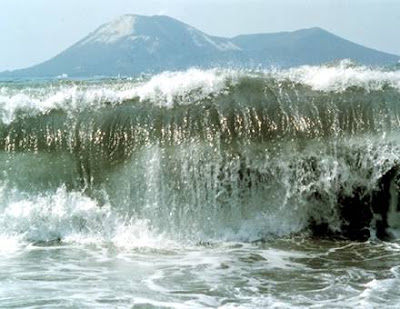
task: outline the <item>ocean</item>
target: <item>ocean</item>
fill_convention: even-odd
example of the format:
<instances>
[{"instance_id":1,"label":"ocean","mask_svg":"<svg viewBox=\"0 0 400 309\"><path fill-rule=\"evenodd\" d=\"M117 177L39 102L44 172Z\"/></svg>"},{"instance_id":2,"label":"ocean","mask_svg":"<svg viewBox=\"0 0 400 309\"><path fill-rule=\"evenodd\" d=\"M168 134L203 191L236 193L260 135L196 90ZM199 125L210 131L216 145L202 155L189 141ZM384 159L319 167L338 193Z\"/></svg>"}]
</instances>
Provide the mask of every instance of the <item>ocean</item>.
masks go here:
<instances>
[{"instance_id":1,"label":"ocean","mask_svg":"<svg viewBox=\"0 0 400 309\"><path fill-rule=\"evenodd\" d=\"M34 80L1 80L0 88L0 308L400 308L400 87L400 68L371 68L343 61L329 65L264 70L194 69L133 78L96 78L80 80L61 78Z\"/></svg>"}]
</instances>

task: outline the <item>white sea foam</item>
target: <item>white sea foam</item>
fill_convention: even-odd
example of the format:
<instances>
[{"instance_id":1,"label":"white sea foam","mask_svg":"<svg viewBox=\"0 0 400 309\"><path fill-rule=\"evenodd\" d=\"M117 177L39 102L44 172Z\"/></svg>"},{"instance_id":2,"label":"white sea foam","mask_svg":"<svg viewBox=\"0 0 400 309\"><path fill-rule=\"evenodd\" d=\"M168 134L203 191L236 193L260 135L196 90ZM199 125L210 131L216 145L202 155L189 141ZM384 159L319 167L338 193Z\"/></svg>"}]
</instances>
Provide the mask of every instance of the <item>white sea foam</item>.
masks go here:
<instances>
[{"instance_id":1,"label":"white sea foam","mask_svg":"<svg viewBox=\"0 0 400 309\"><path fill-rule=\"evenodd\" d=\"M13 120L18 110L29 110L33 113L44 113L52 109L61 109L75 111L91 107L99 107L106 103L117 104L123 101L136 98L142 101L148 100L155 104L170 107L178 102L190 104L226 90L227 83L239 78L240 73L233 71L205 70L191 69L183 72L165 72L155 76L146 81L135 80L101 81L93 83L55 82L34 87L30 86L20 89L14 86L4 86L0 88L0 114L3 122L8 123Z\"/></svg>"},{"instance_id":2,"label":"white sea foam","mask_svg":"<svg viewBox=\"0 0 400 309\"><path fill-rule=\"evenodd\" d=\"M400 90L400 71L387 71L361 66L355 66L348 60L344 60L335 66L324 65L320 66L304 66L283 71L277 73L277 76L283 78L310 86L313 90L341 92L350 87L360 87L369 91L376 90L382 90L386 85L394 88Z\"/></svg>"},{"instance_id":3,"label":"white sea foam","mask_svg":"<svg viewBox=\"0 0 400 309\"><path fill-rule=\"evenodd\" d=\"M27 195L14 189L3 189L0 193L0 254L5 254L16 251L29 244L58 242L83 245L106 246L111 246L123 251L139 248L153 248L160 249L192 246L202 241L222 242L253 241L259 240L261 235L275 234L282 229L282 224L286 229L284 235L300 229L297 225L289 226L284 223L290 219L274 221L274 217L257 220L244 220L235 232L222 224L214 236L207 236L206 231L196 230L167 232L158 227L165 222L165 218L153 219L138 218L134 216L127 217L115 210L108 204L101 206L94 200L79 192L70 192L62 187L53 192ZM272 262L277 265L287 257L276 257L279 259Z\"/></svg>"},{"instance_id":4,"label":"white sea foam","mask_svg":"<svg viewBox=\"0 0 400 309\"><path fill-rule=\"evenodd\" d=\"M60 241L64 243L99 245L99 246L110 245L122 249L129 249L146 247L157 248L162 248L166 246L171 246L171 242L166 241L161 234L153 232L147 220L123 219L114 212L109 205L100 206L93 200L77 192L67 192L65 188L60 188L55 192L44 195L27 197L14 190L6 194L3 189L0 204L2 208L0 215L0 254L6 254L17 250L22 246L30 243Z\"/></svg>"},{"instance_id":5,"label":"white sea foam","mask_svg":"<svg viewBox=\"0 0 400 309\"><path fill-rule=\"evenodd\" d=\"M10 254L14 254L23 247L23 242L21 242L20 235L16 235L12 236L8 235L0 235L0 256L2 256Z\"/></svg>"},{"instance_id":6,"label":"white sea foam","mask_svg":"<svg viewBox=\"0 0 400 309\"><path fill-rule=\"evenodd\" d=\"M177 99L186 97L192 101L186 101L188 103L195 102L206 98L213 94L217 94L226 89L228 80L234 79L237 82L240 76L240 72L229 71L207 70L191 69L184 72L166 72L155 76L147 82L136 88L131 92L124 93L125 97L139 96L141 100L150 100L156 102L161 105L168 106L172 106ZM183 104L184 101L180 100Z\"/></svg>"},{"instance_id":7,"label":"white sea foam","mask_svg":"<svg viewBox=\"0 0 400 309\"><path fill-rule=\"evenodd\" d=\"M373 279L364 285L365 289L360 295L358 300L354 307L365 308L377 308L371 304L379 304L383 307L388 306L388 308L396 308L389 305L398 302L400 298L400 294L398 290L399 278L395 277L396 278L382 279Z\"/></svg>"},{"instance_id":8,"label":"white sea foam","mask_svg":"<svg viewBox=\"0 0 400 309\"><path fill-rule=\"evenodd\" d=\"M55 81L34 86L30 85L22 88L17 84L6 84L0 87L0 116L5 123L12 122L18 110L28 110L34 113L44 113L52 109L61 109L74 111L102 106L106 103L117 104L130 99L136 99L160 106L171 107L177 104L192 104L213 96L223 94L228 94L229 87L238 84L243 78L252 79L275 79L279 81L286 81L308 85L314 90L340 92L352 87L360 87L368 91L379 90L389 87L400 90L400 71L388 71L352 65L347 61L343 61L335 66L306 66L285 70L276 70L253 72L241 70L213 69L208 70L192 69L181 72L164 72L145 80L141 79L115 80L104 80L93 82L75 82Z\"/></svg>"}]
</instances>

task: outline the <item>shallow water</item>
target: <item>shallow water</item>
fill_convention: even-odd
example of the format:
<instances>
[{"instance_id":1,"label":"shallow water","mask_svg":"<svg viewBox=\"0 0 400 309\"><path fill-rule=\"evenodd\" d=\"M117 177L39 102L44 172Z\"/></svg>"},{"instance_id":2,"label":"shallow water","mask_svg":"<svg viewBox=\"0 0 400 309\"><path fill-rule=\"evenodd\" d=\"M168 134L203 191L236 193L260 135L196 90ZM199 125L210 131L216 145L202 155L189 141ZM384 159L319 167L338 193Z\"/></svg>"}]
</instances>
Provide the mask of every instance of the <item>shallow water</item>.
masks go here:
<instances>
[{"instance_id":1,"label":"shallow water","mask_svg":"<svg viewBox=\"0 0 400 309\"><path fill-rule=\"evenodd\" d=\"M0 257L0 302L2 308L211 308L355 308L396 307L400 300L399 284L400 266L400 243L373 242L357 243L345 241L315 240L299 237L273 240L257 243L218 243L186 247L154 248L137 248L123 251L111 245L97 245L43 244L31 245Z\"/></svg>"}]
</instances>

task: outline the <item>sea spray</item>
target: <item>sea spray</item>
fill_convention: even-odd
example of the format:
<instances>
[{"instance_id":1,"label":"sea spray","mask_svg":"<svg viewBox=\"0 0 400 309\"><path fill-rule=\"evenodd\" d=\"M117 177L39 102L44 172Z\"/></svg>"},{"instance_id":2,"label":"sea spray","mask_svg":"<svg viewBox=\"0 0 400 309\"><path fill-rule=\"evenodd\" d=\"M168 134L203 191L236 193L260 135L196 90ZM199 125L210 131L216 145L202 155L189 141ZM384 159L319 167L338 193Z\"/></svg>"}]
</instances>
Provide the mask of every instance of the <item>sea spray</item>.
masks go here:
<instances>
[{"instance_id":1,"label":"sea spray","mask_svg":"<svg viewBox=\"0 0 400 309\"><path fill-rule=\"evenodd\" d=\"M379 215L386 222L387 205L395 203L390 194L376 192L390 190L381 184L398 165L398 131L400 106L399 73L356 66L344 61L337 66L305 67L283 71L190 70L185 72L167 72L147 79L37 82L26 86L21 82L2 85L0 105L4 115L0 134L1 162L1 181L7 189L34 195L52 194L60 188L87 196L101 207L106 204L122 217L148 221L156 232L169 234L178 239L239 239L255 240L276 235L286 235L307 231L310 226L320 233L334 233L357 237L357 230L374 229ZM358 220L346 210L357 200L361 201L354 211L365 213L355 225L348 221ZM382 210L373 205L373 201L386 195ZM393 172L393 182L398 175Z\"/></svg>"}]
</instances>

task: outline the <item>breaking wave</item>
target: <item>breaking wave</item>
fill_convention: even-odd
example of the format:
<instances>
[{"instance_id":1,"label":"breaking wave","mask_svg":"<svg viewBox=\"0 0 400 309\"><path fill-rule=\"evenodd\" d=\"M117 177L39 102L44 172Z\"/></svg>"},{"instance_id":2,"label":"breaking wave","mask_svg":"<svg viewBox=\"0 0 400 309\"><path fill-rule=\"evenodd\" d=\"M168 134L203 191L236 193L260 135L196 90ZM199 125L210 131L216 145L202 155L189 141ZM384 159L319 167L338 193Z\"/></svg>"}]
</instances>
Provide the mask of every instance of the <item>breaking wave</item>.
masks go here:
<instances>
[{"instance_id":1,"label":"breaking wave","mask_svg":"<svg viewBox=\"0 0 400 309\"><path fill-rule=\"evenodd\" d=\"M115 242L121 230L129 230L140 239L149 235L182 241L255 240L298 233L307 233L314 236L343 237L356 239L396 237L398 223L399 156L400 74L398 70L382 70L363 67L345 61L333 66L305 67L281 71L189 70L185 72L168 72L148 78L83 81L9 82L0 84L0 133L1 235L20 237L27 241L48 241L84 238Z\"/></svg>"}]
</instances>

